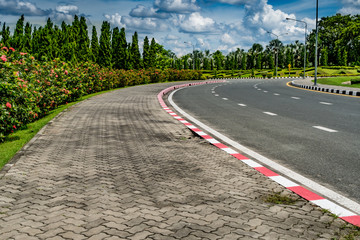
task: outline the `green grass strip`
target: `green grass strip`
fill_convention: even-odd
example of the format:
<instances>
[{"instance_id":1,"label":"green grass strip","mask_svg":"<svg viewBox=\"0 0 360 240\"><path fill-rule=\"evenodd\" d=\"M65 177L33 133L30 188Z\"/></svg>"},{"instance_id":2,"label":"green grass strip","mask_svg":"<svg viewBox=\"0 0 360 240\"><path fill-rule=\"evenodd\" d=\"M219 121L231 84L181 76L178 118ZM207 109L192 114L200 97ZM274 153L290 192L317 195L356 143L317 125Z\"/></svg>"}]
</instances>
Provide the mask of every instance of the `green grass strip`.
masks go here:
<instances>
[{"instance_id":1,"label":"green grass strip","mask_svg":"<svg viewBox=\"0 0 360 240\"><path fill-rule=\"evenodd\" d=\"M333 85L347 87L360 88L360 84L351 84L353 85L341 84L344 82L351 81L349 80L356 79L360 79L360 77L332 77L330 78L319 78L317 79L317 83L322 84L329 85Z\"/></svg>"},{"instance_id":2,"label":"green grass strip","mask_svg":"<svg viewBox=\"0 0 360 240\"><path fill-rule=\"evenodd\" d=\"M97 95L116 90L116 89L109 90L100 92L84 96L80 98L75 102L69 103L65 105L60 106L56 109L52 110L48 115L34 122L30 123L26 125L25 129L21 129L12 134L8 136L4 142L0 144L0 169L10 161L21 148L31 140L45 125L60 113L66 109L82 101Z\"/></svg>"}]
</instances>

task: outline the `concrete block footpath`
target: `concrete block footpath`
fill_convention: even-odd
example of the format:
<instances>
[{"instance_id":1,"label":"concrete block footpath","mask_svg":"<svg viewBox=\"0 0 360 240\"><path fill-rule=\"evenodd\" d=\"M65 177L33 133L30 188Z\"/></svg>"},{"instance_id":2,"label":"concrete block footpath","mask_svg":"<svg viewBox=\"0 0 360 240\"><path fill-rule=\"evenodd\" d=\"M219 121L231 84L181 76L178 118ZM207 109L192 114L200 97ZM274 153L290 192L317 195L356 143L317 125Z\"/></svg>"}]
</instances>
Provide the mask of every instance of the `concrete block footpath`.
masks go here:
<instances>
[{"instance_id":1,"label":"concrete block footpath","mask_svg":"<svg viewBox=\"0 0 360 240\"><path fill-rule=\"evenodd\" d=\"M353 228L341 219L335 218L276 183L240 161L196 136L162 109L156 96L161 90L178 83L168 83L133 87L115 91L94 97L72 107L45 128L7 168L0 179L0 239L110 239L292 239L326 239L346 237ZM293 205L268 203L264 200L275 191L297 200Z\"/></svg>"},{"instance_id":2,"label":"concrete block footpath","mask_svg":"<svg viewBox=\"0 0 360 240\"><path fill-rule=\"evenodd\" d=\"M338 86L319 84L316 85L318 86L314 86L314 84L311 80L313 79L297 79L299 80L294 80L290 82L291 85L296 87L303 88L311 90L325 92L339 94L355 96L360 96L360 90L359 88L355 88Z\"/></svg>"}]
</instances>

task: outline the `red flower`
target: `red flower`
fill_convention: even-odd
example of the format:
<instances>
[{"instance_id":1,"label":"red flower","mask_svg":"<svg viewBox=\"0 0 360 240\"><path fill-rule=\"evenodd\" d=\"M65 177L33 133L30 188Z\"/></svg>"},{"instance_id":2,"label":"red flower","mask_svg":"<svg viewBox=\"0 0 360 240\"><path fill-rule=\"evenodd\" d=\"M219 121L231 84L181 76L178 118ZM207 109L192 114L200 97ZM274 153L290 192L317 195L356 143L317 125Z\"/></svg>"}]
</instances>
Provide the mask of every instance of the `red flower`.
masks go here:
<instances>
[{"instance_id":1,"label":"red flower","mask_svg":"<svg viewBox=\"0 0 360 240\"><path fill-rule=\"evenodd\" d=\"M26 53L20 52L20 55L24 56L24 55L28 54Z\"/></svg>"},{"instance_id":2,"label":"red flower","mask_svg":"<svg viewBox=\"0 0 360 240\"><path fill-rule=\"evenodd\" d=\"M16 129L16 127L17 126L13 125L13 128Z\"/></svg>"},{"instance_id":3,"label":"red flower","mask_svg":"<svg viewBox=\"0 0 360 240\"><path fill-rule=\"evenodd\" d=\"M13 51L14 53L15 51L15 49L11 47L9 49Z\"/></svg>"},{"instance_id":4,"label":"red flower","mask_svg":"<svg viewBox=\"0 0 360 240\"><path fill-rule=\"evenodd\" d=\"M7 60L6 55L2 55L1 57L1 61L2 59L5 63Z\"/></svg>"},{"instance_id":5,"label":"red flower","mask_svg":"<svg viewBox=\"0 0 360 240\"><path fill-rule=\"evenodd\" d=\"M8 101L6 104L6 107L11 108L12 107L10 103Z\"/></svg>"},{"instance_id":6,"label":"red flower","mask_svg":"<svg viewBox=\"0 0 360 240\"><path fill-rule=\"evenodd\" d=\"M65 71L65 75L68 75L68 71L66 69Z\"/></svg>"},{"instance_id":7,"label":"red flower","mask_svg":"<svg viewBox=\"0 0 360 240\"><path fill-rule=\"evenodd\" d=\"M3 47L2 49L8 51L8 48L7 47Z\"/></svg>"}]
</instances>

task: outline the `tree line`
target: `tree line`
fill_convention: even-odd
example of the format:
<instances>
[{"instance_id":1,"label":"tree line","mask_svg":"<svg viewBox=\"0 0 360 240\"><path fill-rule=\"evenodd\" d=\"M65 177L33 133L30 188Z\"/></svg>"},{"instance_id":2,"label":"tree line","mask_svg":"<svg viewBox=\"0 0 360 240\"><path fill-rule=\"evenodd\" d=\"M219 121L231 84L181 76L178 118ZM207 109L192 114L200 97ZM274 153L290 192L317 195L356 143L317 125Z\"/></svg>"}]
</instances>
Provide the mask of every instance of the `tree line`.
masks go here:
<instances>
[{"instance_id":1,"label":"tree line","mask_svg":"<svg viewBox=\"0 0 360 240\"><path fill-rule=\"evenodd\" d=\"M38 28L34 27L28 22L26 22L23 14L17 22L12 35L9 27L4 22L0 33L1 41L5 46L10 46L19 51L32 54L36 59L44 61L51 60L57 58L67 62L80 62L91 61L97 63L103 67L111 67L117 69L137 69L161 67L164 63L170 65L167 61L172 53L156 42L154 38L150 39L146 36L144 39L142 55L140 52L137 31L132 35L132 42L127 42L126 37L125 28L120 29L117 27L111 29L109 22L105 21L102 24L99 39L96 27L93 25L90 40L86 18L82 16L80 18L75 15L72 24L62 23L60 27L55 24L48 18L46 25Z\"/></svg>"},{"instance_id":2,"label":"tree line","mask_svg":"<svg viewBox=\"0 0 360 240\"><path fill-rule=\"evenodd\" d=\"M212 53L208 50L202 51L197 50L178 58L172 51L164 49L162 45L155 42L154 38L150 41L148 37L144 38L142 54L140 54L137 31L132 37L132 42L127 43L125 29L116 27L112 29L109 22L104 21L102 25L99 40L96 27L92 27L91 39L89 38L88 29L85 17L74 17L72 24L62 23L60 27L54 25L50 18L44 27L32 28L31 23L24 23L24 16L20 16L12 36L8 27L4 22L1 33L1 42L16 49L30 53L40 60L59 58L71 62L92 61L97 63L101 66L110 67L118 69L165 68L209 70L236 70L259 69L275 69L277 55L279 68L286 68L290 63L292 67L299 68L303 67L304 61L304 51L305 45L299 41L285 45L279 39L273 39L264 47L258 43L254 43L248 51L238 49L225 55L219 50ZM338 15L322 18L319 22L319 65L326 66L360 66L360 15ZM306 66L314 66L315 58L315 29L307 36L306 53Z\"/></svg>"}]
</instances>

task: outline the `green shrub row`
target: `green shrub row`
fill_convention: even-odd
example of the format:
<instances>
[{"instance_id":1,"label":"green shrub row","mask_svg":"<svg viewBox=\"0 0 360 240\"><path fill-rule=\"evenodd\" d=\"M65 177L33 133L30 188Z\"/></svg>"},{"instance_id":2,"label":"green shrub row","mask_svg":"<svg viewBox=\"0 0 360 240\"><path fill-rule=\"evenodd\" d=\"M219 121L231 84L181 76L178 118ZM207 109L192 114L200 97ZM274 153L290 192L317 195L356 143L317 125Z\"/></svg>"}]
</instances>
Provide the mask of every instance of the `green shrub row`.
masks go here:
<instances>
[{"instance_id":1,"label":"green shrub row","mask_svg":"<svg viewBox=\"0 0 360 240\"><path fill-rule=\"evenodd\" d=\"M0 45L0 142L4 141L6 136L45 115L58 106L75 100L82 96L92 93L111 89L142 84L170 81L201 79L202 77L200 71L165 69L167 70L148 69L150 70L117 70L106 68L101 68L96 64L88 62L77 64L71 64L63 62L57 59L49 62L42 62L36 61L33 57L26 53L19 52L12 48L8 48Z\"/></svg>"}]
</instances>

